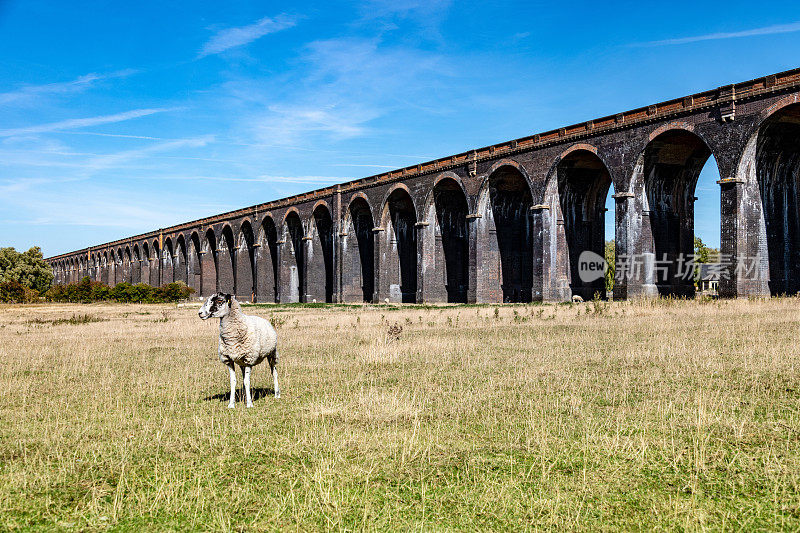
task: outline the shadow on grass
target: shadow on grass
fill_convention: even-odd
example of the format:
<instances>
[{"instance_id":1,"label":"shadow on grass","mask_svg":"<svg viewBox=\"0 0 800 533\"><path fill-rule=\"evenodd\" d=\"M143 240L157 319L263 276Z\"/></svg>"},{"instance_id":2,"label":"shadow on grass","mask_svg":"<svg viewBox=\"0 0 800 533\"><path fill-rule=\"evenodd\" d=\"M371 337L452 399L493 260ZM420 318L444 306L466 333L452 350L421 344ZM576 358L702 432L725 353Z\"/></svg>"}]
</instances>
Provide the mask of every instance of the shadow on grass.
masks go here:
<instances>
[{"instance_id":1,"label":"shadow on grass","mask_svg":"<svg viewBox=\"0 0 800 533\"><path fill-rule=\"evenodd\" d=\"M251 387L251 394L254 402L262 398L274 396L274 390L270 387ZM228 401L230 392L229 391L222 392L208 396L203 399L205 401L213 401L226 402ZM237 388L236 393L236 401L240 402L244 401L244 388Z\"/></svg>"}]
</instances>

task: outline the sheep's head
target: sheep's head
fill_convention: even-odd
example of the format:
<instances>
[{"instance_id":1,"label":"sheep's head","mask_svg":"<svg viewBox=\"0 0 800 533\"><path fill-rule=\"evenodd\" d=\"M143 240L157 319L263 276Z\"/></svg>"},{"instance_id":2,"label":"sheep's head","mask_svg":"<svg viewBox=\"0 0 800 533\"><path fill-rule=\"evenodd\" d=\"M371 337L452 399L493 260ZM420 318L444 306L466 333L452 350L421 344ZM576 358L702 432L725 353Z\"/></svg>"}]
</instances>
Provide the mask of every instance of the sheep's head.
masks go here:
<instances>
[{"instance_id":1,"label":"sheep's head","mask_svg":"<svg viewBox=\"0 0 800 533\"><path fill-rule=\"evenodd\" d=\"M224 293L216 293L209 297L199 311L199 317L204 320L211 318L221 318L229 314L231 306L232 295Z\"/></svg>"}]
</instances>

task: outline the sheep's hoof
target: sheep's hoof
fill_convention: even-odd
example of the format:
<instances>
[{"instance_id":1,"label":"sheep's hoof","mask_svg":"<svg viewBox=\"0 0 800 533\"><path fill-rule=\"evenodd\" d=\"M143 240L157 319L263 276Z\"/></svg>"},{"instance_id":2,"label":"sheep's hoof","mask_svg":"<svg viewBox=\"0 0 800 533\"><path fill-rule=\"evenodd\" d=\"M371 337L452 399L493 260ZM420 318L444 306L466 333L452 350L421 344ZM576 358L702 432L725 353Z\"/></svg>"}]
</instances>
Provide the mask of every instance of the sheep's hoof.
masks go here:
<instances>
[{"instance_id":1,"label":"sheep's hoof","mask_svg":"<svg viewBox=\"0 0 800 533\"><path fill-rule=\"evenodd\" d=\"M275 393L274 396L274 398L278 399L282 398L281 397L280 393Z\"/></svg>"},{"instance_id":2,"label":"sheep's hoof","mask_svg":"<svg viewBox=\"0 0 800 533\"><path fill-rule=\"evenodd\" d=\"M228 409L233 409L235 408L235 404L228 404Z\"/></svg>"},{"instance_id":3,"label":"sheep's hoof","mask_svg":"<svg viewBox=\"0 0 800 533\"><path fill-rule=\"evenodd\" d=\"M247 404L246 407L248 408L252 408L253 406L253 404L251 403L249 404Z\"/></svg>"}]
</instances>

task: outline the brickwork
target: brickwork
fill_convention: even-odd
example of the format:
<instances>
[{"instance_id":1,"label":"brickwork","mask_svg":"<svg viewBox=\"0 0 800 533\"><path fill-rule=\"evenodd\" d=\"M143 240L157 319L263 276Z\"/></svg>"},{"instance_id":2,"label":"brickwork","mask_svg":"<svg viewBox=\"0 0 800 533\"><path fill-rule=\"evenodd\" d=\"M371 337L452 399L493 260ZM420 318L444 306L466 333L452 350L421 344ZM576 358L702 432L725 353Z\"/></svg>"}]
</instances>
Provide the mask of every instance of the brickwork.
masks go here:
<instances>
[{"instance_id":1,"label":"brickwork","mask_svg":"<svg viewBox=\"0 0 800 533\"><path fill-rule=\"evenodd\" d=\"M800 291L800 209L797 186L800 171L800 69L697 94L283 199L50 258L57 283L71 283L88 276L111 284L142 281L157 285L183 280L204 297L218 290L234 293L243 301L376 301L489 302L569 299L575 293L587 299L602 288L602 279L584 284L577 275L577 257L583 249L602 254L606 195L613 194L616 204L615 235L617 257L636 256L643 262L630 277L616 280L615 299L664 295L692 296L693 285L679 277L673 265L680 254L691 253L694 233L694 199L697 176L712 154L720 171L721 237L723 255L759 258L749 273L729 266L720 283L720 295L733 298Z\"/></svg>"}]
</instances>

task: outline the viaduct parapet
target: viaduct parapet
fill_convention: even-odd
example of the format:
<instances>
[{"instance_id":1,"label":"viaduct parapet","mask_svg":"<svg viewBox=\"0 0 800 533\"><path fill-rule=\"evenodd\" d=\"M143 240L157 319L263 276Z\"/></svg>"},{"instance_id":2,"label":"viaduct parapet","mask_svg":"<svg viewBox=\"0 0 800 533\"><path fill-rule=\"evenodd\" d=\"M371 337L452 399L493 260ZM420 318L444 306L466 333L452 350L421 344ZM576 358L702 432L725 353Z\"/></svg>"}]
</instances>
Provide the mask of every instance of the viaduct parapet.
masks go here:
<instances>
[{"instance_id":1,"label":"viaduct parapet","mask_svg":"<svg viewBox=\"0 0 800 533\"><path fill-rule=\"evenodd\" d=\"M49 258L57 283L76 282L86 276L112 285L122 282L160 284L182 280L204 297L218 290L236 294L242 300L264 302L496 302L563 301L577 294L586 299L604 291L603 278L583 282L577 257L585 250L604 255L605 204L608 193L616 200L615 238L618 267L614 299L663 295L693 296L695 287L680 266L693 252L695 188L700 171L712 154L718 166L721 208L721 296L731 298L800 292L800 69L795 69L424 163Z\"/></svg>"}]
</instances>

